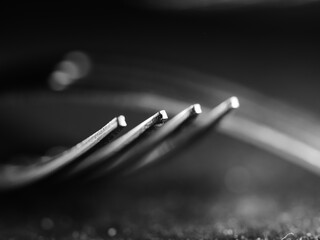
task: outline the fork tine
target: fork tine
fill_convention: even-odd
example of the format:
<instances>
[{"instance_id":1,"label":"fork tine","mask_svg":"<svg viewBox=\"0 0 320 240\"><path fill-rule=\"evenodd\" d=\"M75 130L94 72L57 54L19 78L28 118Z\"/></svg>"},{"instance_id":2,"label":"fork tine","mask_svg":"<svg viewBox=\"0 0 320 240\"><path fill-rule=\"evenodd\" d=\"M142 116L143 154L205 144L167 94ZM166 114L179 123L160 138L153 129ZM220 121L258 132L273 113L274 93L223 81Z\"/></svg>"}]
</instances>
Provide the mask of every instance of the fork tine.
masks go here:
<instances>
[{"instance_id":1,"label":"fork tine","mask_svg":"<svg viewBox=\"0 0 320 240\"><path fill-rule=\"evenodd\" d=\"M210 128L216 125L223 117L227 115L230 111L239 107L239 100L235 97L231 97L214 108L208 113L202 115L203 117L199 118L193 122L193 126L191 126L182 133L184 134L178 133L176 134L169 139L168 139L137 162L132 166L124 171L123 174L125 175L129 174L146 167L147 166L155 163L171 154L175 153L188 145L195 143L197 139L208 133Z\"/></svg>"},{"instance_id":2,"label":"fork tine","mask_svg":"<svg viewBox=\"0 0 320 240\"><path fill-rule=\"evenodd\" d=\"M115 159L111 164L102 168L98 169L90 179L93 179L101 177L110 172L116 171L131 165L133 160L138 159L162 142L172 134L180 128L185 126L198 115L201 113L201 106L198 104L194 104L189 107L178 114L168 122L156 132L154 134L147 137L140 143Z\"/></svg>"},{"instance_id":3,"label":"fork tine","mask_svg":"<svg viewBox=\"0 0 320 240\"><path fill-rule=\"evenodd\" d=\"M71 177L70 176L78 174L91 168L99 165L106 164L110 164L110 162L104 162L107 160L112 160L111 158L120 153L135 142L142 136L147 132L151 130L156 126L165 122L168 118L167 114L165 110L161 110L141 123L131 130L122 136L100 149L90 155L74 166L67 172L67 176Z\"/></svg>"},{"instance_id":4,"label":"fork tine","mask_svg":"<svg viewBox=\"0 0 320 240\"><path fill-rule=\"evenodd\" d=\"M38 162L27 166L5 165L1 167L0 178L0 189L7 189L19 187L27 185L50 175L64 167L74 161L93 147L100 141L111 134L113 134L126 126L126 124L124 116L120 116L113 119L103 127L99 130L84 140L73 147L55 156L51 157L45 157L45 161L40 161L41 157Z\"/></svg>"}]
</instances>

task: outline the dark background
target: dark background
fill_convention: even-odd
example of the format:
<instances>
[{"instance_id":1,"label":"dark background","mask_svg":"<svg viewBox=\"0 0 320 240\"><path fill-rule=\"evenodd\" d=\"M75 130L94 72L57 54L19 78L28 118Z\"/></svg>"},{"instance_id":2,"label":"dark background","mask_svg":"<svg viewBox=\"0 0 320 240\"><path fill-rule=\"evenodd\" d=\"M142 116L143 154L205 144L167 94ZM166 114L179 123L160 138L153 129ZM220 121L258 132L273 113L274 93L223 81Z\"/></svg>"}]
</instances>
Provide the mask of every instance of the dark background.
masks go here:
<instances>
[{"instance_id":1,"label":"dark background","mask_svg":"<svg viewBox=\"0 0 320 240\"><path fill-rule=\"evenodd\" d=\"M45 75L53 67L50 61L57 62L70 48L97 52L104 56L115 54L140 57L180 65L242 83L249 87L260 88L267 93L282 98L285 89L290 101L300 104L296 99L304 98L302 105L315 104L316 88L304 83L317 84L318 68L318 40L319 6L317 2L295 5L280 1L267 4L262 3L242 4L212 4L181 10L156 8L142 2L136 4L123 1L117 2L106 6L84 3L46 4L34 3L3 7L1 17L1 39L2 45L1 72L6 75L6 82L17 87L13 80L18 78L13 74L25 76L25 72L10 71L11 67L19 63L26 69L27 74L40 74L38 68L33 72L29 71L43 63L42 73ZM50 55L51 59L43 60L45 55ZM24 80L23 84L31 85Z\"/></svg>"}]
</instances>

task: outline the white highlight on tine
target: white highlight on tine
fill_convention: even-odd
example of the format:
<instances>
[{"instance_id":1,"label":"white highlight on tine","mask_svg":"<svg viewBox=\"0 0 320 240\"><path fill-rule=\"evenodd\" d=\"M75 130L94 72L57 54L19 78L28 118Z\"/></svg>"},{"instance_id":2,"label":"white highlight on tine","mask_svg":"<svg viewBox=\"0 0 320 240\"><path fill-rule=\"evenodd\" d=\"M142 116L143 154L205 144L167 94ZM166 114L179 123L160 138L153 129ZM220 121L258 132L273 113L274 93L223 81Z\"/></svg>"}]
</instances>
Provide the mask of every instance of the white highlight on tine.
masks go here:
<instances>
[{"instance_id":1,"label":"white highlight on tine","mask_svg":"<svg viewBox=\"0 0 320 240\"><path fill-rule=\"evenodd\" d=\"M195 113L199 114L202 113L201 105L199 104L194 104L194 109Z\"/></svg>"},{"instance_id":2,"label":"white highlight on tine","mask_svg":"<svg viewBox=\"0 0 320 240\"><path fill-rule=\"evenodd\" d=\"M167 120L168 118L167 112L165 110L161 110L159 113L161 114L163 120Z\"/></svg>"},{"instance_id":3,"label":"white highlight on tine","mask_svg":"<svg viewBox=\"0 0 320 240\"><path fill-rule=\"evenodd\" d=\"M117 118L119 126L124 127L128 126L127 125L125 118L123 115L121 115Z\"/></svg>"},{"instance_id":4,"label":"white highlight on tine","mask_svg":"<svg viewBox=\"0 0 320 240\"><path fill-rule=\"evenodd\" d=\"M231 107L235 109L239 108L240 104L238 98L234 96L229 99L231 104Z\"/></svg>"}]
</instances>

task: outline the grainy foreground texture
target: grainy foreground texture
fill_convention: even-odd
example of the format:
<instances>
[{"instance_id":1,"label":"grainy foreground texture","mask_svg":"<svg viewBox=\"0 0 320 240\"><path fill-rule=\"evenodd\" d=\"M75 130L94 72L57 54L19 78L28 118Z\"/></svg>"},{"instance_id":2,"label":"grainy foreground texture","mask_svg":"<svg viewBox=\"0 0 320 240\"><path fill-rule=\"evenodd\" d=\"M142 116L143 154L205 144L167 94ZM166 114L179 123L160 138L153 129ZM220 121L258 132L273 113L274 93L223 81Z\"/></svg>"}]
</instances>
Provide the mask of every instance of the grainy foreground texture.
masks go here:
<instances>
[{"instance_id":1,"label":"grainy foreground texture","mask_svg":"<svg viewBox=\"0 0 320 240\"><path fill-rule=\"evenodd\" d=\"M0 202L0 239L154 239L237 239L242 240L251 239L255 240L270 239L317 239L320 232L320 207L319 202L320 196L317 190L318 177L281 160L270 157L263 159L271 161L271 167L258 160L256 162L239 158L216 164L216 170L210 170L216 177L198 176L171 174L182 164L184 160L188 161L187 156L182 156L174 162L133 177L111 182L107 179L92 183L66 186L56 186L49 189L40 188L26 189L25 191L2 194ZM246 173L239 170L224 170L229 163L252 167ZM238 171L240 177L235 181L232 171ZM262 181L264 176L263 172L272 177L267 181ZM244 146L237 149L235 145L234 151L239 152ZM195 151L202 149L198 147Z\"/></svg>"}]
</instances>

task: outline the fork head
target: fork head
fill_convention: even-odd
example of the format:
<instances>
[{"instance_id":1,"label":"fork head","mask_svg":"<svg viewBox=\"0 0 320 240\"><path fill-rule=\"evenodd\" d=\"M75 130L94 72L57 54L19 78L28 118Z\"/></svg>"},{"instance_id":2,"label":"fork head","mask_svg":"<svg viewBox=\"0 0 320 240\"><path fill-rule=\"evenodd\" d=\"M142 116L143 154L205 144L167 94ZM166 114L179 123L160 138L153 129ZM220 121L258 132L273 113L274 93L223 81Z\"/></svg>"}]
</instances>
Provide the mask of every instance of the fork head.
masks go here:
<instances>
[{"instance_id":1,"label":"fork head","mask_svg":"<svg viewBox=\"0 0 320 240\"><path fill-rule=\"evenodd\" d=\"M54 156L35 157L32 162L26 165L3 164L0 169L0 188L4 190L18 188L30 185L38 182L43 179L59 180L58 182L65 181L79 176L83 179L95 179L106 175L113 176L123 176L123 174L133 173L163 159L163 156L167 156L175 150L193 142L196 137L202 134L230 111L230 110L238 107L237 98L232 97L198 119L197 116L202 113L201 106L197 104L192 105L175 116L167 122L168 117L166 111L162 110L156 113L126 133L116 139L115 137L127 125L124 116L120 116L113 119L107 124L99 130L84 140L72 147Z\"/></svg>"}]
</instances>

